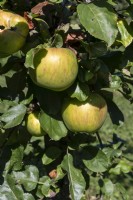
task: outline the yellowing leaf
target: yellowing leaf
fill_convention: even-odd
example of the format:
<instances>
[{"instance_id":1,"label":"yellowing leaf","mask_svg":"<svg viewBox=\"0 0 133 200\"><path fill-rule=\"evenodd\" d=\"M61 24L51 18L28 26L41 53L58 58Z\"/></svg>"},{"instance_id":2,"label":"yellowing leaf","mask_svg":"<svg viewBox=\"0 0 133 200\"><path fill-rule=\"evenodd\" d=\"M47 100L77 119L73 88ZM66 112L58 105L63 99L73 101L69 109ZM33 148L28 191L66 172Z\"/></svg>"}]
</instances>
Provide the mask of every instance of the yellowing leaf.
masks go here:
<instances>
[{"instance_id":1,"label":"yellowing leaf","mask_svg":"<svg viewBox=\"0 0 133 200\"><path fill-rule=\"evenodd\" d=\"M133 39L132 35L130 35L132 34L128 32L131 30L127 30L130 28L128 27L127 27L125 22L121 20L117 22L117 25L121 36L121 40L118 41L120 42L126 47L130 45Z\"/></svg>"}]
</instances>

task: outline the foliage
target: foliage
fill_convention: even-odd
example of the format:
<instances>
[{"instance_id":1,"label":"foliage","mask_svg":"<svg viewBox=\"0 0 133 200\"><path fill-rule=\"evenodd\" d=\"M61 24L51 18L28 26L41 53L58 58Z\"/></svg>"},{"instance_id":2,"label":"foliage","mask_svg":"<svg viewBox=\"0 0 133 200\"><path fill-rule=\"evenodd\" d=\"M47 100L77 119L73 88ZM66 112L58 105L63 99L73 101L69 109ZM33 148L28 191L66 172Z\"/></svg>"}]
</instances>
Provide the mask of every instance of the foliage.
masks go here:
<instances>
[{"instance_id":1,"label":"foliage","mask_svg":"<svg viewBox=\"0 0 133 200\"><path fill-rule=\"evenodd\" d=\"M63 199L82 200L94 198L97 199L108 199L112 200L121 199L127 200L131 198L127 192L129 185L124 186L124 180L127 177L132 180L133 174L132 152L127 149L127 143L131 141L133 128L129 127L131 123L133 96L133 2L132 0L96 0L82 1L70 0L66 1L60 0L38 1L40 0L0 0L0 8L9 10L24 16L29 25L29 34L25 44L22 49L12 55L0 59L0 164L1 175L0 182L0 200L19 199L29 200L40 199ZM77 57L79 68L77 79L71 87L61 92L57 92L42 88L34 84L30 78L29 73L29 67L34 69L33 62L35 54L39 52L41 48L47 48L54 47L58 48L62 47L71 49ZM92 134L80 133L73 133L67 129L62 119L61 112L63 100L67 98L76 98L81 102L86 100L92 90L104 97L108 106L108 116L106 121L102 128L97 132ZM39 111L39 119L42 129L48 134L40 137L31 136L26 129L27 114L35 111Z\"/></svg>"}]
</instances>

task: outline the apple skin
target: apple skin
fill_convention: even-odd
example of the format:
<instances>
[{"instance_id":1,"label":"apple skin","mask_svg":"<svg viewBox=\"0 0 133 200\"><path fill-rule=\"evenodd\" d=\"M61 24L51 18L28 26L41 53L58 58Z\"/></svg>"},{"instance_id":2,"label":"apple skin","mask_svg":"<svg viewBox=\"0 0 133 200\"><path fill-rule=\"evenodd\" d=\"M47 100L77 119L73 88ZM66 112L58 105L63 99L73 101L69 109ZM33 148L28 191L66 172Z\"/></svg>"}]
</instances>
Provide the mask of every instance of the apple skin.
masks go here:
<instances>
[{"instance_id":1,"label":"apple skin","mask_svg":"<svg viewBox=\"0 0 133 200\"><path fill-rule=\"evenodd\" d=\"M29 133L33 136L39 137L45 135L46 134L42 128L41 129L40 123L38 118L39 112L33 112L35 113L30 113L27 118L26 126Z\"/></svg>"},{"instance_id":2,"label":"apple skin","mask_svg":"<svg viewBox=\"0 0 133 200\"><path fill-rule=\"evenodd\" d=\"M103 124L106 118L107 112L107 106L106 102L103 97L98 94L94 93L90 94L90 95L86 101L82 102L81 102L76 99L68 99L64 102L62 110L62 117L65 124L70 131L75 132L80 132L93 133L97 131Z\"/></svg>"},{"instance_id":3,"label":"apple skin","mask_svg":"<svg viewBox=\"0 0 133 200\"><path fill-rule=\"evenodd\" d=\"M8 56L16 52L22 48L25 43L27 35L28 35L29 29L27 21L21 16L17 14L7 11L0 10L0 58L3 58Z\"/></svg>"},{"instance_id":4,"label":"apple skin","mask_svg":"<svg viewBox=\"0 0 133 200\"><path fill-rule=\"evenodd\" d=\"M77 60L75 55L70 49L64 48L49 48L45 49L41 49L38 53L35 54L34 61L33 60L35 69L29 67L29 74L33 82L39 86L45 88L56 91L62 91L66 89L71 86L74 82L77 76L78 72L78 67Z\"/></svg>"}]
</instances>

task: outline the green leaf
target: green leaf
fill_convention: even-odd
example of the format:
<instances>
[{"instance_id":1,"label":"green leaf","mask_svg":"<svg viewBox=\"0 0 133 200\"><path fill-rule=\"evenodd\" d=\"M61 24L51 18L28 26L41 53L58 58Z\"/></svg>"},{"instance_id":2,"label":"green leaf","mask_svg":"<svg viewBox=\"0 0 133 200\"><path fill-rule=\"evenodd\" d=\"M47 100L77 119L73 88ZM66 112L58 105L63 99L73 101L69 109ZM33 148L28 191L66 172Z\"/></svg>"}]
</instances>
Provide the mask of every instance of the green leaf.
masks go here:
<instances>
[{"instance_id":1,"label":"green leaf","mask_svg":"<svg viewBox=\"0 0 133 200\"><path fill-rule=\"evenodd\" d=\"M62 100L64 96L61 93L46 89L42 88L32 84L31 86L33 87L35 92L34 92L42 110L43 110L50 115L56 115L60 112L62 105Z\"/></svg>"},{"instance_id":2,"label":"green leaf","mask_svg":"<svg viewBox=\"0 0 133 200\"><path fill-rule=\"evenodd\" d=\"M74 12L72 16L70 16L70 27L74 30L79 30L80 28L80 23L77 12Z\"/></svg>"},{"instance_id":3,"label":"green leaf","mask_svg":"<svg viewBox=\"0 0 133 200\"><path fill-rule=\"evenodd\" d=\"M102 190L103 193L109 196L111 196L113 194L114 190L114 185L111 180L107 179L103 179L103 185L104 183Z\"/></svg>"},{"instance_id":4,"label":"green leaf","mask_svg":"<svg viewBox=\"0 0 133 200\"><path fill-rule=\"evenodd\" d=\"M54 41L53 39L52 46L54 47L61 48L63 45L63 39L61 35L59 34L55 34Z\"/></svg>"},{"instance_id":5,"label":"green leaf","mask_svg":"<svg viewBox=\"0 0 133 200\"><path fill-rule=\"evenodd\" d=\"M117 183L115 185L115 191L117 194L117 200L119 198L125 200L129 200L129 197L127 191L122 185L123 184Z\"/></svg>"},{"instance_id":6,"label":"green leaf","mask_svg":"<svg viewBox=\"0 0 133 200\"><path fill-rule=\"evenodd\" d=\"M42 111L41 112L39 119L41 126L43 129L49 136L52 140L56 140L56 141L61 139L61 138L66 136L68 132L68 131L63 122L54 118L47 114Z\"/></svg>"},{"instance_id":7,"label":"green leaf","mask_svg":"<svg viewBox=\"0 0 133 200\"><path fill-rule=\"evenodd\" d=\"M83 151L83 162L88 169L94 172L105 172L107 169L109 165L108 159L106 155L100 150L99 151L97 147L93 147L92 146L85 148Z\"/></svg>"},{"instance_id":8,"label":"green leaf","mask_svg":"<svg viewBox=\"0 0 133 200\"><path fill-rule=\"evenodd\" d=\"M58 165L56 170L57 174L57 176L53 179L56 181L60 180L61 178L62 180L65 175L64 171L62 169L61 165Z\"/></svg>"},{"instance_id":9,"label":"green leaf","mask_svg":"<svg viewBox=\"0 0 133 200\"><path fill-rule=\"evenodd\" d=\"M25 193L24 192L22 189L23 188L19 185L16 185L16 184L15 180L10 176L12 175L7 175L5 180L3 184L3 185L0 186L0 200L10 200L8 199L13 200L35 200L33 196L31 194Z\"/></svg>"},{"instance_id":10,"label":"green leaf","mask_svg":"<svg viewBox=\"0 0 133 200\"><path fill-rule=\"evenodd\" d=\"M133 32L131 34L131 30L130 30L128 25L123 21L121 20L117 22L117 25L121 36L121 40L117 40L120 42L126 47L130 45L132 43L133 37L132 38Z\"/></svg>"},{"instance_id":11,"label":"green leaf","mask_svg":"<svg viewBox=\"0 0 133 200\"><path fill-rule=\"evenodd\" d=\"M81 68L80 70L79 68L78 77L78 78L82 83L87 82L92 79L93 79L94 75L93 71L92 73L91 70L87 70L83 68Z\"/></svg>"},{"instance_id":12,"label":"green leaf","mask_svg":"<svg viewBox=\"0 0 133 200\"><path fill-rule=\"evenodd\" d=\"M72 155L68 153L64 158L61 165L64 170L67 171L69 182L69 187L71 198L73 200L80 200L82 197L83 196L86 185L84 178L80 170L74 167L73 163L73 159Z\"/></svg>"},{"instance_id":13,"label":"green leaf","mask_svg":"<svg viewBox=\"0 0 133 200\"><path fill-rule=\"evenodd\" d=\"M33 196L31 195L33 194L25 193L22 195L24 196L24 200L35 200Z\"/></svg>"},{"instance_id":14,"label":"green leaf","mask_svg":"<svg viewBox=\"0 0 133 200\"><path fill-rule=\"evenodd\" d=\"M90 92L87 84L83 83L77 82L78 83L74 85L67 90L68 93L71 98L76 98L80 101L85 101L88 97Z\"/></svg>"},{"instance_id":15,"label":"green leaf","mask_svg":"<svg viewBox=\"0 0 133 200\"><path fill-rule=\"evenodd\" d=\"M108 160L110 163L111 165L111 163L114 158L114 157L118 157L117 158L121 156L122 155L122 151L119 149L114 149L109 147L105 147L102 151L105 153L108 158Z\"/></svg>"},{"instance_id":16,"label":"green leaf","mask_svg":"<svg viewBox=\"0 0 133 200\"><path fill-rule=\"evenodd\" d=\"M81 44L89 54L90 59L91 58L95 58L103 56L107 53L107 47L106 43L102 41L98 42L92 42L88 43L84 41L81 41Z\"/></svg>"},{"instance_id":17,"label":"green leaf","mask_svg":"<svg viewBox=\"0 0 133 200\"><path fill-rule=\"evenodd\" d=\"M35 48L34 48L27 52L29 53L26 54L25 67L28 68L33 68L34 70L34 58L36 54L41 52L42 50L44 54L45 53L46 55L47 51L43 46L42 44L40 45L39 45Z\"/></svg>"},{"instance_id":18,"label":"green leaf","mask_svg":"<svg viewBox=\"0 0 133 200\"><path fill-rule=\"evenodd\" d=\"M8 1L6 0L1 0L0 2L0 6L2 6Z\"/></svg>"},{"instance_id":19,"label":"green leaf","mask_svg":"<svg viewBox=\"0 0 133 200\"><path fill-rule=\"evenodd\" d=\"M35 19L39 28L39 31L44 41L46 41L49 37L50 39L49 27L47 23L42 19L38 18L34 18L34 21Z\"/></svg>"},{"instance_id":20,"label":"green leaf","mask_svg":"<svg viewBox=\"0 0 133 200\"><path fill-rule=\"evenodd\" d=\"M5 100L0 100L0 113L6 113L9 108L9 107L14 106L17 104L13 101Z\"/></svg>"},{"instance_id":21,"label":"green leaf","mask_svg":"<svg viewBox=\"0 0 133 200\"><path fill-rule=\"evenodd\" d=\"M90 34L95 37L104 41L109 45L107 46L111 46L114 42L118 32L117 25L117 16L114 12L112 8L109 4L104 1L97 1L94 3L86 4L82 4L78 5L77 10L79 17L81 23Z\"/></svg>"},{"instance_id":22,"label":"green leaf","mask_svg":"<svg viewBox=\"0 0 133 200\"><path fill-rule=\"evenodd\" d=\"M130 69L130 72L133 76L133 65Z\"/></svg>"},{"instance_id":23,"label":"green leaf","mask_svg":"<svg viewBox=\"0 0 133 200\"><path fill-rule=\"evenodd\" d=\"M22 102L21 100L21 104L27 105L30 104L33 99L33 94L32 94L27 98L25 98Z\"/></svg>"},{"instance_id":24,"label":"green leaf","mask_svg":"<svg viewBox=\"0 0 133 200\"><path fill-rule=\"evenodd\" d=\"M89 56L90 58L94 58L104 56L107 52L107 46L105 42L97 42L93 43L90 43L89 48Z\"/></svg>"},{"instance_id":25,"label":"green leaf","mask_svg":"<svg viewBox=\"0 0 133 200\"><path fill-rule=\"evenodd\" d=\"M37 167L31 165L27 165L26 167L25 165L25 171L21 172L13 172L13 175L18 184L22 184L24 187L26 191L31 191L35 189L38 183L39 176L39 172Z\"/></svg>"},{"instance_id":26,"label":"green leaf","mask_svg":"<svg viewBox=\"0 0 133 200\"><path fill-rule=\"evenodd\" d=\"M120 88L122 83L122 82L120 77L116 75L112 75L111 77L110 86L111 88L116 90Z\"/></svg>"},{"instance_id":27,"label":"green leaf","mask_svg":"<svg viewBox=\"0 0 133 200\"><path fill-rule=\"evenodd\" d=\"M4 88L7 87L6 79L5 76L0 75L0 87Z\"/></svg>"},{"instance_id":28,"label":"green leaf","mask_svg":"<svg viewBox=\"0 0 133 200\"><path fill-rule=\"evenodd\" d=\"M45 197L49 197L49 193L51 184L52 184L52 181L48 176L44 176L40 178L39 181L39 182L36 194L38 196L36 197L43 198L45 195Z\"/></svg>"},{"instance_id":29,"label":"green leaf","mask_svg":"<svg viewBox=\"0 0 133 200\"><path fill-rule=\"evenodd\" d=\"M118 175L122 173L127 173L131 172L133 168L131 162L123 158L124 159L120 160L120 162L113 168L111 168L109 172L112 174Z\"/></svg>"},{"instance_id":30,"label":"green leaf","mask_svg":"<svg viewBox=\"0 0 133 200\"><path fill-rule=\"evenodd\" d=\"M12 154L10 159L6 164L4 172L4 176L5 175L12 169L15 170L20 170L22 168L23 164L22 160L23 162L24 148L23 146L19 146L19 147L13 150L12 149Z\"/></svg>"},{"instance_id":31,"label":"green leaf","mask_svg":"<svg viewBox=\"0 0 133 200\"><path fill-rule=\"evenodd\" d=\"M10 107L7 112L3 114L0 118L1 121L5 122L5 126L4 127L5 129L14 127L20 124L22 121L26 113L26 109L27 109L23 104L19 104L15 106L14 105L11 109Z\"/></svg>"},{"instance_id":32,"label":"green leaf","mask_svg":"<svg viewBox=\"0 0 133 200\"><path fill-rule=\"evenodd\" d=\"M50 2L54 3L58 3L56 4L63 2L63 0L50 0Z\"/></svg>"},{"instance_id":33,"label":"green leaf","mask_svg":"<svg viewBox=\"0 0 133 200\"><path fill-rule=\"evenodd\" d=\"M47 148L45 153L42 158L42 162L44 165L48 165L49 164L55 160L56 160L57 157L58 159L59 155L60 157L61 151L58 147L54 146L53 146L48 148Z\"/></svg>"}]
</instances>

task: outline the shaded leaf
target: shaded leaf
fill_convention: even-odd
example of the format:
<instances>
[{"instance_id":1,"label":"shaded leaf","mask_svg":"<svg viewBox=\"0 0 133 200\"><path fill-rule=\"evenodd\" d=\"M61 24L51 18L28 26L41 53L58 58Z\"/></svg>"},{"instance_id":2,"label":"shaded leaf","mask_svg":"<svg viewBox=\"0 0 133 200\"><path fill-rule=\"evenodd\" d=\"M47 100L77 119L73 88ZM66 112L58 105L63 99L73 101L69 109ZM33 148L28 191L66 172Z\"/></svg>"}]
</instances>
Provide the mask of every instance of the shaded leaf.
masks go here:
<instances>
[{"instance_id":1,"label":"shaded leaf","mask_svg":"<svg viewBox=\"0 0 133 200\"><path fill-rule=\"evenodd\" d=\"M68 93L71 98L76 98L80 101L85 101L88 97L90 92L87 84L83 83L77 82L78 83L74 85L66 91L68 92Z\"/></svg>"},{"instance_id":2,"label":"shaded leaf","mask_svg":"<svg viewBox=\"0 0 133 200\"><path fill-rule=\"evenodd\" d=\"M109 165L108 159L106 155L100 150L96 147L90 147L92 146L85 148L82 153L83 153L83 162L88 169L94 172L102 172L106 171Z\"/></svg>"},{"instance_id":3,"label":"shaded leaf","mask_svg":"<svg viewBox=\"0 0 133 200\"><path fill-rule=\"evenodd\" d=\"M89 52L90 54L89 53L90 58L100 57L106 54L107 52L107 47L105 42L98 42L94 43L90 43L89 48Z\"/></svg>"},{"instance_id":4,"label":"shaded leaf","mask_svg":"<svg viewBox=\"0 0 133 200\"><path fill-rule=\"evenodd\" d=\"M38 18L35 18L36 21L38 25L40 34L41 34L43 39L44 39L44 41L48 39L49 37L50 39L49 27L47 23L42 19Z\"/></svg>"},{"instance_id":5,"label":"shaded leaf","mask_svg":"<svg viewBox=\"0 0 133 200\"><path fill-rule=\"evenodd\" d=\"M90 71L92 70L87 70L83 68L79 69L78 77L80 81L84 83L85 82L90 80L94 77L94 73L92 72Z\"/></svg>"},{"instance_id":6,"label":"shaded leaf","mask_svg":"<svg viewBox=\"0 0 133 200\"><path fill-rule=\"evenodd\" d=\"M42 109L43 110L47 113L51 115L56 115L60 112L62 105L62 94L61 94L58 92L53 91L39 87L35 85L30 85L34 88L37 100L39 101L40 106Z\"/></svg>"},{"instance_id":7,"label":"shaded leaf","mask_svg":"<svg viewBox=\"0 0 133 200\"><path fill-rule=\"evenodd\" d=\"M25 66L28 68L33 68L34 70L34 56L38 53L43 50L43 52L47 53L45 52L47 52L45 48L43 48L43 45L38 45L37 47L32 49L29 51L28 52L26 55Z\"/></svg>"},{"instance_id":8,"label":"shaded leaf","mask_svg":"<svg viewBox=\"0 0 133 200\"><path fill-rule=\"evenodd\" d=\"M55 34L54 41L53 39L52 46L54 47L61 48L63 45L63 39L61 35L59 34Z\"/></svg>"},{"instance_id":9,"label":"shaded leaf","mask_svg":"<svg viewBox=\"0 0 133 200\"><path fill-rule=\"evenodd\" d=\"M53 118L42 111L41 112L39 119L39 120L44 131L48 134L51 139L56 140L60 140L61 138L66 136L68 132L68 131L63 122L59 120Z\"/></svg>"},{"instance_id":10,"label":"shaded leaf","mask_svg":"<svg viewBox=\"0 0 133 200\"><path fill-rule=\"evenodd\" d=\"M54 161L54 160L60 156L61 152L61 151L58 147L54 146L47 148L45 153L42 158L42 163L45 165L47 165Z\"/></svg>"}]
</instances>

